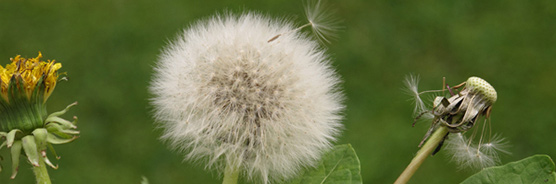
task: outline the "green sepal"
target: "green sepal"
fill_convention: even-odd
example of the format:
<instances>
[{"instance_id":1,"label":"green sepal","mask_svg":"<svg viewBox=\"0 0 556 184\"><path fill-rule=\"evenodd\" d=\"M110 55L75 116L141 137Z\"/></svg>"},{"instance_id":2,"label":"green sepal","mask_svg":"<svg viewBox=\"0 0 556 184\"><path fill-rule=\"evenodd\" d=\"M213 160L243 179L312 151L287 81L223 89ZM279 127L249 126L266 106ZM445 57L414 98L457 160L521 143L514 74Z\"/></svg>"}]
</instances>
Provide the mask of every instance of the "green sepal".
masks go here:
<instances>
[{"instance_id":1,"label":"green sepal","mask_svg":"<svg viewBox=\"0 0 556 184\"><path fill-rule=\"evenodd\" d=\"M53 144L65 144L71 142L76 139L78 138L78 136L74 136L70 138L66 139L65 138L61 138L55 135L56 134L49 133L47 137L47 142Z\"/></svg>"},{"instance_id":2,"label":"green sepal","mask_svg":"<svg viewBox=\"0 0 556 184\"><path fill-rule=\"evenodd\" d=\"M43 154L43 158L46 164L52 168L54 169L58 169L60 167L57 165L53 165L51 161L50 161L46 155L46 152L44 151L40 152Z\"/></svg>"},{"instance_id":3,"label":"green sepal","mask_svg":"<svg viewBox=\"0 0 556 184\"><path fill-rule=\"evenodd\" d=\"M56 151L55 150L52 145L53 144L47 143L48 147L48 148L58 161L61 157L57 155Z\"/></svg>"},{"instance_id":4,"label":"green sepal","mask_svg":"<svg viewBox=\"0 0 556 184\"><path fill-rule=\"evenodd\" d=\"M4 94L3 94L1 95L0 96L0 108L2 108L3 109L5 105L9 104L10 103L6 100L8 100L8 96L6 95L5 97ZM0 78L0 85L2 85L4 83Z\"/></svg>"},{"instance_id":5,"label":"green sepal","mask_svg":"<svg viewBox=\"0 0 556 184\"><path fill-rule=\"evenodd\" d=\"M23 133L20 130L16 129L12 130L7 134L7 146L8 148L12 147L15 141L16 134L19 132L19 133Z\"/></svg>"},{"instance_id":6,"label":"green sepal","mask_svg":"<svg viewBox=\"0 0 556 184\"><path fill-rule=\"evenodd\" d=\"M0 140L7 137L7 133L5 132L0 132ZM6 141L2 141L2 144L0 144L0 149L1 149L5 146L7 145L7 139Z\"/></svg>"},{"instance_id":7,"label":"green sepal","mask_svg":"<svg viewBox=\"0 0 556 184\"><path fill-rule=\"evenodd\" d=\"M10 178L13 179L15 178L18 172L19 162L19 157L21 153L22 144L21 141L16 141L12 144L11 148L12 164L12 174Z\"/></svg>"},{"instance_id":8,"label":"green sepal","mask_svg":"<svg viewBox=\"0 0 556 184\"><path fill-rule=\"evenodd\" d=\"M47 123L56 123L61 125L65 127L66 128L70 128L74 129L78 128L71 122L62 118L55 116L51 117L48 117L46 120Z\"/></svg>"},{"instance_id":9,"label":"green sepal","mask_svg":"<svg viewBox=\"0 0 556 184\"><path fill-rule=\"evenodd\" d=\"M15 104L20 102L23 98L27 98L26 96L24 82L22 77L18 74L14 74L10 80L8 88L8 100L10 104Z\"/></svg>"},{"instance_id":10,"label":"green sepal","mask_svg":"<svg viewBox=\"0 0 556 184\"><path fill-rule=\"evenodd\" d=\"M48 158L46 154L46 150L49 145L50 145L47 141L48 133L47 129L41 128L40 129L36 129L33 133L37 142L37 147L46 164L50 166L50 167L54 169L58 169L58 165L55 166Z\"/></svg>"},{"instance_id":11,"label":"green sepal","mask_svg":"<svg viewBox=\"0 0 556 184\"><path fill-rule=\"evenodd\" d=\"M0 150L5 146L7 145L7 141L4 141L4 143L3 141L1 145L0 143Z\"/></svg>"},{"instance_id":12,"label":"green sepal","mask_svg":"<svg viewBox=\"0 0 556 184\"><path fill-rule=\"evenodd\" d=\"M46 102L45 97L46 85L44 81L46 75L42 75L42 77L37 82L35 87L32 93L31 98L31 99L35 101L35 103L44 103Z\"/></svg>"},{"instance_id":13,"label":"green sepal","mask_svg":"<svg viewBox=\"0 0 556 184\"><path fill-rule=\"evenodd\" d=\"M60 132L48 132L51 133L53 135L54 135L62 139L69 139L75 136L76 135L71 135Z\"/></svg>"},{"instance_id":14,"label":"green sepal","mask_svg":"<svg viewBox=\"0 0 556 184\"><path fill-rule=\"evenodd\" d=\"M47 148L47 137L48 133L47 129L43 128L37 128L39 129L35 129L32 133L33 134L37 145L37 149L42 152L43 150L44 152Z\"/></svg>"},{"instance_id":15,"label":"green sepal","mask_svg":"<svg viewBox=\"0 0 556 184\"><path fill-rule=\"evenodd\" d=\"M6 99L0 99L0 112L2 115L0 118L0 131L9 131L14 129L18 129L27 134L36 128L44 126L44 120L46 116L46 110L44 102L44 95L40 95L40 93L44 93L45 87L42 77L39 79L38 83L34 88L31 94L27 94L25 88L25 82L19 74L14 74L9 81Z\"/></svg>"},{"instance_id":16,"label":"green sepal","mask_svg":"<svg viewBox=\"0 0 556 184\"><path fill-rule=\"evenodd\" d=\"M73 106L77 105L79 103L75 102L69 105L64 109L60 111L51 113L47 118L47 120L50 118L52 117L56 117L60 116L64 114ZM47 121L45 121L47 122L49 122Z\"/></svg>"},{"instance_id":17,"label":"green sepal","mask_svg":"<svg viewBox=\"0 0 556 184\"><path fill-rule=\"evenodd\" d=\"M48 132L54 133L52 132L58 132L68 134L76 135L80 133L80 131L73 129L69 129L62 126L58 124L54 123L50 123L46 125L46 130L47 128Z\"/></svg>"},{"instance_id":18,"label":"green sepal","mask_svg":"<svg viewBox=\"0 0 556 184\"><path fill-rule=\"evenodd\" d=\"M72 124L73 124L77 126L78 118L77 116L73 116L73 119Z\"/></svg>"},{"instance_id":19,"label":"green sepal","mask_svg":"<svg viewBox=\"0 0 556 184\"><path fill-rule=\"evenodd\" d=\"M30 135L28 135L22 138L22 142L23 148L28 159L31 164L36 167L39 167L39 155L37 149L37 144L36 144L34 136Z\"/></svg>"}]
</instances>

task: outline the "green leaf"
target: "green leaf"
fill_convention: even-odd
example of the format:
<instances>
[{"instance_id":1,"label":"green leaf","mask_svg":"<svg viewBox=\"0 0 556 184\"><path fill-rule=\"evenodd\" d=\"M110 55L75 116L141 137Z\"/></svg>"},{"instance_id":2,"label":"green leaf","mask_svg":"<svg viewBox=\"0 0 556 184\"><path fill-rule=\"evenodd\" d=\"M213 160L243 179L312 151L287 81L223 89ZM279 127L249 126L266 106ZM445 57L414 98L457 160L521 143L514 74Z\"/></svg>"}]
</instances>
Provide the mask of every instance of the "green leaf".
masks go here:
<instances>
[{"instance_id":1,"label":"green leaf","mask_svg":"<svg viewBox=\"0 0 556 184\"><path fill-rule=\"evenodd\" d=\"M291 184L336 184L334 183L343 184L361 184L362 180L360 172L360 163L355 151L350 144L345 144L336 146L323 156L316 168L309 168L302 172L299 177L294 179L289 182Z\"/></svg>"},{"instance_id":2,"label":"green leaf","mask_svg":"<svg viewBox=\"0 0 556 184\"><path fill-rule=\"evenodd\" d=\"M512 184L520 184L524 183L531 184L555 184L556 180L555 165L551 158L547 155L535 155L519 161L512 162L502 166L492 167L485 169L480 172L473 175L461 183L464 184L485 184L489 183Z\"/></svg>"}]
</instances>

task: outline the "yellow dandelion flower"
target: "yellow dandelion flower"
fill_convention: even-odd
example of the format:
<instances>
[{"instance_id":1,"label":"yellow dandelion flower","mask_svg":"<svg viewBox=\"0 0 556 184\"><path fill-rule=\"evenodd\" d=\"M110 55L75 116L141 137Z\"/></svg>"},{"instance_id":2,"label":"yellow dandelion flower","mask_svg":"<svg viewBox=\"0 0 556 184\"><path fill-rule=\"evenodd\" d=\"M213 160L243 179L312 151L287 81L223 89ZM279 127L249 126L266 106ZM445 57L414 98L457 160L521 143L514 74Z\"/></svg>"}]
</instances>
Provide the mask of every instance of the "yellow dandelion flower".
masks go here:
<instances>
[{"instance_id":1,"label":"yellow dandelion flower","mask_svg":"<svg viewBox=\"0 0 556 184\"><path fill-rule=\"evenodd\" d=\"M43 103L45 102L55 88L59 76L57 71L62 67L61 63L56 63L55 60L41 61L42 55L40 51L38 56L34 58L24 58L18 55L14 58L10 58L11 63L4 67L0 66L0 82L2 98L9 103L8 92L11 83L17 83L16 86L24 91L28 99L30 99L34 90L38 87L44 88L38 90L43 91Z\"/></svg>"},{"instance_id":2,"label":"yellow dandelion flower","mask_svg":"<svg viewBox=\"0 0 556 184\"><path fill-rule=\"evenodd\" d=\"M41 61L42 55L39 51L38 57L32 58L24 58L18 55L14 58L10 58L11 62L4 67L0 66L0 141L0 150L5 146L12 151L12 180L17 174L19 163L19 157L24 154L28 161L33 167L38 183L51 183L46 169L45 164L53 168L58 168L46 157L46 148L51 146L51 144L62 144L70 142L77 138L79 133L76 129L75 123L77 119L73 122L60 118L71 106L76 105L76 103L69 105L66 109L48 115L46 109L46 101L54 90L59 77L58 70L63 66L53 60Z\"/></svg>"}]
</instances>

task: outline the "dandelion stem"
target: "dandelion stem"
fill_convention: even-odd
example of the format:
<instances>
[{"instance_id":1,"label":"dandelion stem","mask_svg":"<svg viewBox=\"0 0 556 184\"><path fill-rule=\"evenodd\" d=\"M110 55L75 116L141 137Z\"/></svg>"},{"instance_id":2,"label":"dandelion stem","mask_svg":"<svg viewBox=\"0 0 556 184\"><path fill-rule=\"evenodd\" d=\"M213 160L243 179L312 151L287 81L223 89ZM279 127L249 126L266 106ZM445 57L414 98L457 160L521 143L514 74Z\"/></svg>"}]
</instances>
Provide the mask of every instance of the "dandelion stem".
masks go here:
<instances>
[{"instance_id":1,"label":"dandelion stem","mask_svg":"<svg viewBox=\"0 0 556 184\"><path fill-rule=\"evenodd\" d=\"M38 167L34 167L33 165L33 171L36 177L37 184L51 184L51 182L46 165L42 156L39 156L39 165Z\"/></svg>"},{"instance_id":2,"label":"dandelion stem","mask_svg":"<svg viewBox=\"0 0 556 184\"><path fill-rule=\"evenodd\" d=\"M239 173L239 168L228 165L226 165L223 182L223 184L237 184Z\"/></svg>"},{"instance_id":3,"label":"dandelion stem","mask_svg":"<svg viewBox=\"0 0 556 184\"><path fill-rule=\"evenodd\" d=\"M395 184L403 184L407 183L412 176L424 161L440 143L448 132L448 129L444 126L439 126L437 129L429 139L424 145L417 153L415 157L413 158L411 162L395 182Z\"/></svg>"}]
</instances>

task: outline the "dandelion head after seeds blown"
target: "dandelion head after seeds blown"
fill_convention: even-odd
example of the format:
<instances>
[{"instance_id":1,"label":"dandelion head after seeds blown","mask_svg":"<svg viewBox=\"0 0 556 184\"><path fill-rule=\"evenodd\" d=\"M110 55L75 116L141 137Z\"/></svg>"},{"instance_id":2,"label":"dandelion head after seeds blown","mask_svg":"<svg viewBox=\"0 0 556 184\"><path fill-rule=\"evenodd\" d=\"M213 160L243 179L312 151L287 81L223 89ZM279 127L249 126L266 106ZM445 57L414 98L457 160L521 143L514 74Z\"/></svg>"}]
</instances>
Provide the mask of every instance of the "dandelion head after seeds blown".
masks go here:
<instances>
[{"instance_id":1,"label":"dandelion head after seeds blown","mask_svg":"<svg viewBox=\"0 0 556 184\"><path fill-rule=\"evenodd\" d=\"M153 95L152 102L155 112L155 118L164 131L162 137L174 149L184 153L186 160L203 163L208 168L222 173L227 168L236 168L249 180L265 183L284 181L291 178L303 168L313 166L324 151L328 150L338 134L341 127L342 95L338 88L340 80L330 65L330 60L319 43L302 33L289 22L279 19L274 19L255 13L245 13L238 15L229 13L215 16L198 22L188 28L166 47L157 62L150 90Z\"/></svg>"},{"instance_id":2,"label":"dandelion head after seeds blown","mask_svg":"<svg viewBox=\"0 0 556 184\"><path fill-rule=\"evenodd\" d=\"M445 136L448 152L452 155L452 159L462 167L479 168L483 168L496 165L499 161L497 152L509 153L503 149L505 144L502 137L491 135L491 129L490 116L492 107L497 99L497 92L488 82L481 78L477 77L471 77L466 81L458 85L451 87L444 85L447 89L418 92L417 88L418 78L414 76L409 76L406 80L406 85L408 89L414 97L416 102L415 110L418 114L416 120L427 115L432 118L432 124L419 146L423 145L432 133L442 127L447 128L447 132ZM449 98L442 95L435 98L431 110L427 110L420 98L420 94L431 92L440 92L449 91ZM469 138L464 133L470 130L478 124L482 127L474 129ZM435 154L441 148L442 144L441 142L433 154ZM478 143L473 142L478 138ZM453 134L448 136L449 132Z\"/></svg>"}]
</instances>

